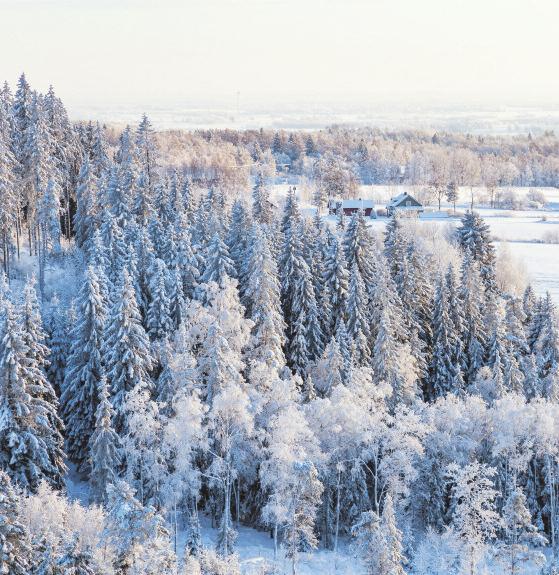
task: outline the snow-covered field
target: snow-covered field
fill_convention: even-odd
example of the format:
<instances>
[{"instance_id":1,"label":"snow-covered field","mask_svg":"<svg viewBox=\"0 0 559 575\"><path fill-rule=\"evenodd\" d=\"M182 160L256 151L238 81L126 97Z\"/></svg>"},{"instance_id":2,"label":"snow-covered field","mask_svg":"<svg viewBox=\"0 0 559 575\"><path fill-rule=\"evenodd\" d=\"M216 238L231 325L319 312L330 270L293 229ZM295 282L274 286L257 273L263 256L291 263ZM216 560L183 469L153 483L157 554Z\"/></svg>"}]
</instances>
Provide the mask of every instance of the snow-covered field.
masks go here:
<instances>
[{"instance_id":1,"label":"snow-covered field","mask_svg":"<svg viewBox=\"0 0 559 575\"><path fill-rule=\"evenodd\" d=\"M320 129L333 124L341 124L353 126L375 126L379 128L398 128L488 134L524 134L529 132L538 133L559 128L559 110L554 106L523 107L517 106L480 107L460 106L437 107L416 105L344 104L340 102L309 102L305 100L287 105L282 101L272 104L268 99L264 104L227 95L209 104L208 100L146 106L145 101L141 105L111 106L74 105L69 108L72 120L95 120L123 125L132 124L146 111L157 129L188 129L213 128L256 129L263 127L289 130L298 129Z\"/></svg>"},{"instance_id":2,"label":"snow-covered field","mask_svg":"<svg viewBox=\"0 0 559 575\"><path fill-rule=\"evenodd\" d=\"M559 245L555 244L545 244L516 241L507 243L513 256L517 258L524 266L534 289L538 294L545 294L548 290L556 302L559 302Z\"/></svg>"}]
</instances>

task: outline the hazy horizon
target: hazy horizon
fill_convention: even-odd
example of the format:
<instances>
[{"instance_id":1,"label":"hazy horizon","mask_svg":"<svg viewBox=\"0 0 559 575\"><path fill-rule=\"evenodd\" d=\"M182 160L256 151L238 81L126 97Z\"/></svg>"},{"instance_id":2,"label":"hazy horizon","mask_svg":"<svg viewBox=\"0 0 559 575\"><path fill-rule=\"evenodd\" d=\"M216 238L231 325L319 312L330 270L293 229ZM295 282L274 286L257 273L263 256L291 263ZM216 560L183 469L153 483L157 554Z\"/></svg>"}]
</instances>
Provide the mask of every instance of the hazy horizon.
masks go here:
<instances>
[{"instance_id":1,"label":"hazy horizon","mask_svg":"<svg viewBox=\"0 0 559 575\"><path fill-rule=\"evenodd\" d=\"M50 83L67 104L71 114L85 107L152 106L210 107L256 109L263 106L285 109L299 106L376 107L498 107L503 105L559 107L559 76L553 73L556 51L553 27L559 16L559 5L551 0L495 1L488 3L481 0L395 0L187 0L137 1L0 0L4 33L0 37L0 53L4 54L1 73L13 86L22 70L37 89L46 90Z\"/></svg>"}]
</instances>

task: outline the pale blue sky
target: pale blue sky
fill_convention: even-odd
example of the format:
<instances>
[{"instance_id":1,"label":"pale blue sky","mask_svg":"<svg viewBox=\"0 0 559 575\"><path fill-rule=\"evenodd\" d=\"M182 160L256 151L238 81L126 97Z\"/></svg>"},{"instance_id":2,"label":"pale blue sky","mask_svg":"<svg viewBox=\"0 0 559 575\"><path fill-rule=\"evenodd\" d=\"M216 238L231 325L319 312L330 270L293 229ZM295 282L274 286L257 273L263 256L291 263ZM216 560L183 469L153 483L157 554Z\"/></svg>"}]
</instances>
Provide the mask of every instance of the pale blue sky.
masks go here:
<instances>
[{"instance_id":1,"label":"pale blue sky","mask_svg":"<svg viewBox=\"0 0 559 575\"><path fill-rule=\"evenodd\" d=\"M555 29L559 20L559 1L549 0L0 0L0 74L13 83L23 69L35 86L45 90L50 82L70 105L160 104L205 100L228 101L239 90L244 100L383 101L447 100L481 103L559 101L558 46Z\"/></svg>"}]
</instances>

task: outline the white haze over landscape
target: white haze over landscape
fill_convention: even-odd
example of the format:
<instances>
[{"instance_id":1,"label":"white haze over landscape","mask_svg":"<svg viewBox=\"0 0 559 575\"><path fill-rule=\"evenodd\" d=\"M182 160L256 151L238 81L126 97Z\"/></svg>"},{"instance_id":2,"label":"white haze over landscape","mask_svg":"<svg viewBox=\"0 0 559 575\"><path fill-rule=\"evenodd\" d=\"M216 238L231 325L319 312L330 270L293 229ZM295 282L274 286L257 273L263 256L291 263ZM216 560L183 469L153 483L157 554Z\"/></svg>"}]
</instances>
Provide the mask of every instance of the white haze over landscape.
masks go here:
<instances>
[{"instance_id":1,"label":"white haze over landscape","mask_svg":"<svg viewBox=\"0 0 559 575\"><path fill-rule=\"evenodd\" d=\"M336 123L510 133L553 128L559 124L559 76L553 72L556 66L555 24L559 18L559 5L554 0L395 0L113 0L87 1L51 0L1 0L0 64L4 77L14 82L23 69L42 91L52 83L67 104L72 118L132 123L143 111L149 112L157 128L256 127L314 128Z\"/></svg>"}]
</instances>

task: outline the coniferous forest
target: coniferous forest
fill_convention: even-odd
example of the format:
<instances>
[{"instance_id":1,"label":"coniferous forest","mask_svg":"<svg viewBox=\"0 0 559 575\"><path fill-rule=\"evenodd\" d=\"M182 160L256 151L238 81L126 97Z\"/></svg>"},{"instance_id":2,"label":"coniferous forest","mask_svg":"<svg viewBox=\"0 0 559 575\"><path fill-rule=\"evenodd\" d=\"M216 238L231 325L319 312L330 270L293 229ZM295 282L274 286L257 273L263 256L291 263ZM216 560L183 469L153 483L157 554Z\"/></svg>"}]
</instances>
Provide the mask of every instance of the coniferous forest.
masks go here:
<instances>
[{"instance_id":1,"label":"coniferous forest","mask_svg":"<svg viewBox=\"0 0 559 575\"><path fill-rule=\"evenodd\" d=\"M172 137L155 132L146 116L137 126L118 129L90 123L71 123L56 92L37 93L22 75L13 93L7 84L0 93L0 238L3 268L0 283L0 573L10 575L232 575L248 572L239 557L238 534L247 528L267 534L273 554L251 574L298 573L309 556L325 552L369 575L483 573L488 566L500 573L555 572L559 543L559 326L552 296L537 297L529 285L523 292L499 258L487 224L476 212L466 211L459 226L432 238L421 232L421 224L394 216L382 234L371 229L363 212L333 218L303 209L295 187L278 198L274 193L272 168L299 141L301 154L318 166L316 204L320 205L354 178L366 184L358 170L325 169L350 157L333 145L343 132L301 135L200 132L190 134L189 162L172 155ZM354 132L351 141L374 164L362 134ZM377 152L391 136L375 135ZM232 170L225 158L237 157L239 170ZM468 149L481 165L489 160ZM429 138L426 150L440 144Z\"/></svg>"}]
</instances>

